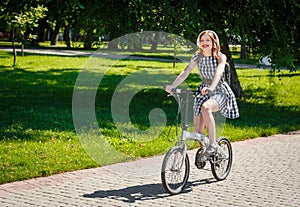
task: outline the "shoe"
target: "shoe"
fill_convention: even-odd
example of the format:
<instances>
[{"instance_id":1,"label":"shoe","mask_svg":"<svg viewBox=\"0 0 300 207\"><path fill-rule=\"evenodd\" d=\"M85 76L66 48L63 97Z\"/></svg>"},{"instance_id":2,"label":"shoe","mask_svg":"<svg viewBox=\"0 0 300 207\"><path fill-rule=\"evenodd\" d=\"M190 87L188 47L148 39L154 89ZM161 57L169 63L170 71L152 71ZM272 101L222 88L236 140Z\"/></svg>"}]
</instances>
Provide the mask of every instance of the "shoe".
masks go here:
<instances>
[{"instance_id":1,"label":"shoe","mask_svg":"<svg viewBox=\"0 0 300 207\"><path fill-rule=\"evenodd\" d=\"M205 155L208 157L212 156L216 151L216 147L214 145L210 145L205 152Z\"/></svg>"},{"instance_id":2,"label":"shoe","mask_svg":"<svg viewBox=\"0 0 300 207\"><path fill-rule=\"evenodd\" d=\"M207 157L203 154L199 154L198 158L200 162L204 162L207 161Z\"/></svg>"}]
</instances>

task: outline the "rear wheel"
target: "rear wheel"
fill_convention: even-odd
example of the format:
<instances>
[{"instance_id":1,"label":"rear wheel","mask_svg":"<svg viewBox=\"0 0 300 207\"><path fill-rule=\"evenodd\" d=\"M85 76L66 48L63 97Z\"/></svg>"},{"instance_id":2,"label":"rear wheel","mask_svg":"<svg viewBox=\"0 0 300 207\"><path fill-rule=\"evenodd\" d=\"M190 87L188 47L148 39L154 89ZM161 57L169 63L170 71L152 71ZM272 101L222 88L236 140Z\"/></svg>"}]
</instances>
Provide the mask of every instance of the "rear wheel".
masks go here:
<instances>
[{"instance_id":1,"label":"rear wheel","mask_svg":"<svg viewBox=\"0 0 300 207\"><path fill-rule=\"evenodd\" d=\"M181 192L184 188L188 180L189 174L190 169L188 168L190 167L189 160L188 156L183 148L179 146L175 146L168 151L164 158L162 166L161 177L163 186L166 191L171 194L177 194Z\"/></svg>"},{"instance_id":2,"label":"rear wheel","mask_svg":"<svg viewBox=\"0 0 300 207\"><path fill-rule=\"evenodd\" d=\"M218 180L225 180L228 175L231 169L232 163L232 148L229 140L228 139L223 137L224 138L220 138L218 142L218 145L222 148L226 155L224 155L218 150L216 154L212 156L211 160L210 160L212 172L214 177Z\"/></svg>"}]
</instances>

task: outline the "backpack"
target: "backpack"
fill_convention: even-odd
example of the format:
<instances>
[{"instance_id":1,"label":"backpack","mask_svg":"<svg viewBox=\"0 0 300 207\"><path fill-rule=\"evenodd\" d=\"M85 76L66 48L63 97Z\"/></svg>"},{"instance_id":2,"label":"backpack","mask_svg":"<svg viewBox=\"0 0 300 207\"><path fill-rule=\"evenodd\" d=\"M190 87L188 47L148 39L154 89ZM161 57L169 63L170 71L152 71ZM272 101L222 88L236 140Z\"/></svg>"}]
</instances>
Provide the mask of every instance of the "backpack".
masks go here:
<instances>
[{"instance_id":1,"label":"backpack","mask_svg":"<svg viewBox=\"0 0 300 207\"><path fill-rule=\"evenodd\" d=\"M224 81L228 83L229 86L231 83L231 77L230 70L230 66L228 62L226 62L224 71L223 76L224 77L222 77Z\"/></svg>"}]
</instances>

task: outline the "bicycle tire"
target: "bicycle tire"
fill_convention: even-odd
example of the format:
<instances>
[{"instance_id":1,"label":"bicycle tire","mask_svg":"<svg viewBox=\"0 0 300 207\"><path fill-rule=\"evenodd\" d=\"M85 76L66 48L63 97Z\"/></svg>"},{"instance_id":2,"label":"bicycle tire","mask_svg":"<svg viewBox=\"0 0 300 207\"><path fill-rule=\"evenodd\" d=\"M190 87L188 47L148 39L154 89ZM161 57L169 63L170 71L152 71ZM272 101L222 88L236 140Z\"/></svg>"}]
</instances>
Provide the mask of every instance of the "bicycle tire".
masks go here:
<instances>
[{"instance_id":1,"label":"bicycle tire","mask_svg":"<svg viewBox=\"0 0 300 207\"><path fill-rule=\"evenodd\" d=\"M190 164L188 154L184 155L183 149L179 146L175 146L170 149L165 156L163 161L161 174L161 178L163 186L166 191L167 192L173 195L181 193L185 186L188 180L190 169Z\"/></svg>"},{"instance_id":2,"label":"bicycle tire","mask_svg":"<svg viewBox=\"0 0 300 207\"><path fill-rule=\"evenodd\" d=\"M218 153L212 156L212 158L210 161L212 172L213 176L219 181L226 179L227 175L228 176L231 169L232 163L232 157L233 159L232 151L232 147L229 140L227 138L223 137L218 140L218 145L222 147L225 152L226 152L228 157L227 159L223 157L220 153Z\"/></svg>"}]
</instances>

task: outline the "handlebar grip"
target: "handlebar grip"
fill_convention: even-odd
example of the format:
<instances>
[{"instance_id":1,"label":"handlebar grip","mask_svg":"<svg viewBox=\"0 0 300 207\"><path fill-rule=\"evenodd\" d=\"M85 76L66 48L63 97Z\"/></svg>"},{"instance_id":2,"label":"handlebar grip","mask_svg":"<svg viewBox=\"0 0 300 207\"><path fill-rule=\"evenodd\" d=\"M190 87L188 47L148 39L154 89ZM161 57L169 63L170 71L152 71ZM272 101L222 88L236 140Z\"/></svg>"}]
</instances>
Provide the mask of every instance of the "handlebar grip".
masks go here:
<instances>
[{"instance_id":1,"label":"handlebar grip","mask_svg":"<svg viewBox=\"0 0 300 207\"><path fill-rule=\"evenodd\" d=\"M176 93L180 93L183 91L181 89L177 88L173 88L172 87L171 92ZM167 86L166 84L164 87L163 85L164 90L166 90Z\"/></svg>"},{"instance_id":2,"label":"handlebar grip","mask_svg":"<svg viewBox=\"0 0 300 207\"><path fill-rule=\"evenodd\" d=\"M197 90L184 89L178 88L172 88L170 89L171 93L175 94L190 93L201 93L201 91ZM164 86L164 90L166 90L166 86ZM207 92L212 92L209 90L207 90Z\"/></svg>"},{"instance_id":3,"label":"handlebar grip","mask_svg":"<svg viewBox=\"0 0 300 207\"><path fill-rule=\"evenodd\" d=\"M172 88L171 91L175 93L182 93L184 91L182 89L178 88Z\"/></svg>"}]
</instances>

